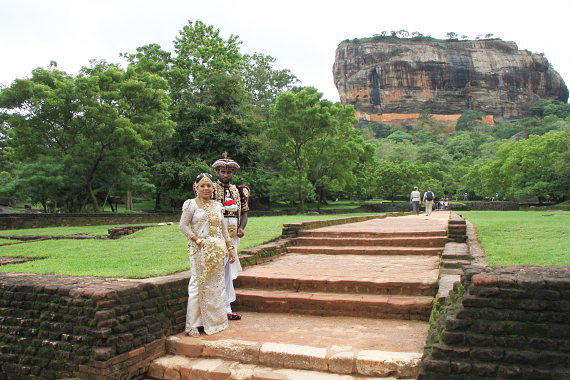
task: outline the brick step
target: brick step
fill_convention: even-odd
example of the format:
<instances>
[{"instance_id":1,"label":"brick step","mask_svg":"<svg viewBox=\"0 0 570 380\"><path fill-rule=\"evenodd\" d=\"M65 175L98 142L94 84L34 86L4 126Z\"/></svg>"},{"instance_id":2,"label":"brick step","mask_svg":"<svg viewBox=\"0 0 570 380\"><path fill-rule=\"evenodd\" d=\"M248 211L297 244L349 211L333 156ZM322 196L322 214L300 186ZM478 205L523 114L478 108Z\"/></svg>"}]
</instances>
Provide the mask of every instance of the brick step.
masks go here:
<instances>
[{"instance_id":1,"label":"brick step","mask_svg":"<svg viewBox=\"0 0 570 380\"><path fill-rule=\"evenodd\" d=\"M322 237L341 237L345 238L352 237L375 238L398 237L418 237L441 236L447 236L447 230L418 231L398 231L388 232L384 231L372 232L350 231L334 231L304 230L299 232L299 236Z\"/></svg>"},{"instance_id":2,"label":"brick step","mask_svg":"<svg viewBox=\"0 0 570 380\"><path fill-rule=\"evenodd\" d=\"M151 363L147 376L153 379L297 379L360 379L369 376L384 377L389 376L411 378L417 375L421 352L397 352L341 345L334 346L310 343L312 345L284 343L277 341L261 341L237 339L219 339L219 334L209 337L193 338L181 334L166 338L166 356L155 360Z\"/></svg>"},{"instance_id":3,"label":"brick step","mask_svg":"<svg viewBox=\"0 0 570 380\"><path fill-rule=\"evenodd\" d=\"M318 371L273 367L269 367L264 365L244 364L237 361L218 359L220 358L189 358L184 356L172 355L167 355L152 362L145 380L204 380L208 379L217 380L241 380L245 379L266 380L293 380L308 379L321 380L337 380L368 379L371 377L365 376L337 374ZM383 377L375 376L375 378L396 379L393 377Z\"/></svg>"},{"instance_id":4,"label":"brick step","mask_svg":"<svg viewBox=\"0 0 570 380\"><path fill-rule=\"evenodd\" d=\"M343 316L357 316L370 318L416 320L428 320L433 302L433 296L380 295L336 293L298 292L275 290L264 290L244 288L238 288L236 292L237 299L234 304L236 310L276 313L292 313L316 315Z\"/></svg>"},{"instance_id":5,"label":"brick step","mask_svg":"<svg viewBox=\"0 0 570 380\"><path fill-rule=\"evenodd\" d=\"M291 243L294 246L300 245L305 246L320 246L324 245L343 246L394 246L407 247L411 246L416 247L443 247L447 240L447 236L431 236L427 237L397 237L375 238L349 237L351 238L333 237L299 237L292 240Z\"/></svg>"},{"instance_id":6,"label":"brick step","mask_svg":"<svg viewBox=\"0 0 570 380\"><path fill-rule=\"evenodd\" d=\"M439 247L435 248L431 247L402 247L380 246L369 247L357 246L289 246L286 251L289 253L319 254L340 255L422 255L438 255L443 251L443 247Z\"/></svg>"},{"instance_id":7,"label":"brick step","mask_svg":"<svg viewBox=\"0 0 570 380\"><path fill-rule=\"evenodd\" d=\"M449 269L459 269L463 267L464 266L469 265L471 264L471 260L446 260L442 261L442 268Z\"/></svg>"},{"instance_id":8,"label":"brick step","mask_svg":"<svg viewBox=\"0 0 570 380\"><path fill-rule=\"evenodd\" d=\"M467 253L446 253L445 250L442 254L442 259L447 260L467 260L471 261L473 259L471 255Z\"/></svg>"},{"instance_id":9,"label":"brick step","mask_svg":"<svg viewBox=\"0 0 570 380\"><path fill-rule=\"evenodd\" d=\"M402 278L395 280L392 278L332 278L329 276L313 276L277 275L273 273L269 273L265 275L257 274L250 274L246 271L239 276L234 282L235 288L250 288L276 290L284 290L298 292L349 293L381 295L409 295L432 296L436 294L438 286L438 279L431 279L412 277L412 276L421 274L408 273L402 274Z\"/></svg>"}]
</instances>

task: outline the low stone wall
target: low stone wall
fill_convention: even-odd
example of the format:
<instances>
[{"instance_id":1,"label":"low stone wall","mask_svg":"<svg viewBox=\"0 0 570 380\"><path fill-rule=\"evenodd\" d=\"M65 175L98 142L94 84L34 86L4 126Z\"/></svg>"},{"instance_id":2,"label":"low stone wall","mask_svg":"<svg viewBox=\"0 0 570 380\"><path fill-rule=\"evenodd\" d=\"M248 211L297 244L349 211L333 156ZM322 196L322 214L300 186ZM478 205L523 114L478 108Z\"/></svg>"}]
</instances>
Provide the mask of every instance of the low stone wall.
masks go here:
<instances>
[{"instance_id":1,"label":"low stone wall","mask_svg":"<svg viewBox=\"0 0 570 380\"><path fill-rule=\"evenodd\" d=\"M495 267L467 266L460 282L456 284L445 305L434 308L434 320L428 341L428 346L421 364L419 379L480 379L491 378L514 379L570 379L570 267Z\"/></svg>"},{"instance_id":2,"label":"low stone wall","mask_svg":"<svg viewBox=\"0 0 570 380\"><path fill-rule=\"evenodd\" d=\"M308 221L284 224L282 232L282 238L293 238L298 236L298 232L307 229L312 229L342 224L360 222L372 219L384 218L388 216L397 216L402 214L392 214L390 215L384 214L360 216L342 218L326 220L320 220Z\"/></svg>"},{"instance_id":3,"label":"low stone wall","mask_svg":"<svg viewBox=\"0 0 570 380\"><path fill-rule=\"evenodd\" d=\"M144 374L152 360L164 354L165 337L184 330L188 278L189 274L185 272L171 276L146 280L126 280L9 273L0 274L0 379L50 379L76 377L94 379L135 378Z\"/></svg>"},{"instance_id":4,"label":"low stone wall","mask_svg":"<svg viewBox=\"0 0 570 380\"><path fill-rule=\"evenodd\" d=\"M516 202L504 201L462 201L458 204L451 204L450 208L456 211L516 211L521 209L520 205Z\"/></svg>"},{"instance_id":5,"label":"low stone wall","mask_svg":"<svg viewBox=\"0 0 570 380\"><path fill-rule=\"evenodd\" d=\"M85 226L87 225L130 224L159 223L164 222L177 222L180 218L180 213L166 213L124 214L94 213L92 214L0 214L0 230L21 229L60 226Z\"/></svg>"}]
</instances>

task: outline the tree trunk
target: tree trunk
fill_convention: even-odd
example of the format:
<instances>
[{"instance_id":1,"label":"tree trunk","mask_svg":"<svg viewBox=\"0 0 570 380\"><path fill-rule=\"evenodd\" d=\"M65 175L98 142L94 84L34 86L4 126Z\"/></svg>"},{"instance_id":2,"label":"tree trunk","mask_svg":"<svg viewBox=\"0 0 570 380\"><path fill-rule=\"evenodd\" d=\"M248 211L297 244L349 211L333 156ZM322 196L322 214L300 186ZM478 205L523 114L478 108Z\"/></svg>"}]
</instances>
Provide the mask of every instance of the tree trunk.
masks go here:
<instances>
[{"instance_id":1,"label":"tree trunk","mask_svg":"<svg viewBox=\"0 0 570 380\"><path fill-rule=\"evenodd\" d=\"M107 193L104 199L104 200L103 204L101 208L104 212L104 209L106 205L109 195L111 191L111 188L109 188Z\"/></svg>"},{"instance_id":2,"label":"tree trunk","mask_svg":"<svg viewBox=\"0 0 570 380\"><path fill-rule=\"evenodd\" d=\"M161 205L161 193L157 186L157 190L155 194L155 210L160 210L161 208L160 203Z\"/></svg>"},{"instance_id":3,"label":"tree trunk","mask_svg":"<svg viewBox=\"0 0 570 380\"><path fill-rule=\"evenodd\" d=\"M299 209L301 213L304 213L305 212L304 205L304 198L302 192L302 171L299 171L298 178L298 189L299 205Z\"/></svg>"},{"instance_id":4,"label":"tree trunk","mask_svg":"<svg viewBox=\"0 0 570 380\"><path fill-rule=\"evenodd\" d=\"M131 211L132 211L132 194L131 190L127 190L126 198L125 203L125 209Z\"/></svg>"},{"instance_id":5,"label":"tree trunk","mask_svg":"<svg viewBox=\"0 0 570 380\"><path fill-rule=\"evenodd\" d=\"M86 185L86 188L88 196L91 201L93 207L93 211L96 212L100 212L100 208L99 207L98 202L93 191L91 181L88 181Z\"/></svg>"}]
</instances>

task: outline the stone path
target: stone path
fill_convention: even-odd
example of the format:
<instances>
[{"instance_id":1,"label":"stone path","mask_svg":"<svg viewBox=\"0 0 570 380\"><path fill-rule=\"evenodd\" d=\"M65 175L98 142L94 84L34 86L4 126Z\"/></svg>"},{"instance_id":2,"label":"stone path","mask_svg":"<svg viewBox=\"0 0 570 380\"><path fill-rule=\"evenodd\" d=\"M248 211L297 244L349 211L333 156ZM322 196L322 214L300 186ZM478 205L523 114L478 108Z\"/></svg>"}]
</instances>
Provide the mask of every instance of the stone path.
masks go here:
<instances>
[{"instance_id":1,"label":"stone path","mask_svg":"<svg viewBox=\"0 0 570 380\"><path fill-rule=\"evenodd\" d=\"M431 215L392 217L308 230L292 241L287 253L267 263L247 268L236 281L237 300L234 308L242 313L243 320L232 322L230 329L214 335L191 338L181 334L167 338L168 355L153 362L147 375L154 379L315 379L400 378L415 378L427 334L429 314L438 288L440 257L447 239L449 212L436 212Z\"/></svg>"}]
</instances>

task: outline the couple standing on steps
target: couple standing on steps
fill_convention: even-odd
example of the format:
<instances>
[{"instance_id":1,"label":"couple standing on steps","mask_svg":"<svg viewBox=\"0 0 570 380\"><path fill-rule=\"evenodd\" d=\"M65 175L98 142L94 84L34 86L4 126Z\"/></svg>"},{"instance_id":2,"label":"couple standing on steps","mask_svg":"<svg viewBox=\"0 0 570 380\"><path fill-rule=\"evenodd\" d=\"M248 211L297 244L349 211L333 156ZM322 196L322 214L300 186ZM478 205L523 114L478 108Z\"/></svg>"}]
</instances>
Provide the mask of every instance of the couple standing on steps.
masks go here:
<instances>
[{"instance_id":1,"label":"couple standing on steps","mask_svg":"<svg viewBox=\"0 0 570 380\"><path fill-rule=\"evenodd\" d=\"M412 213L419 216L419 208L422 201L420 192L418 191L418 187L416 186L410 195L410 201L412 204L412 209L413 207ZM434 199L435 198L434 194L428 186L427 190L423 196L423 202L425 203L426 215L427 216L431 215L432 209L433 209Z\"/></svg>"},{"instance_id":2,"label":"couple standing on steps","mask_svg":"<svg viewBox=\"0 0 570 380\"><path fill-rule=\"evenodd\" d=\"M185 201L182 208L182 214L179 225L180 231L187 237L191 276L188 288L188 300L185 331L189 335L195 337L199 336L198 327L203 327L206 334L210 335L228 328L228 320L239 320L242 316L232 312L231 304L236 298L232 282L242 270L237 253L240 237L244 236L244 229L247 223L249 188L244 185L232 185L231 181L235 170L241 167L224 153L223 157L212 164L218 176L217 182L209 173L202 173L197 176L193 186L196 197Z\"/></svg>"}]
</instances>

